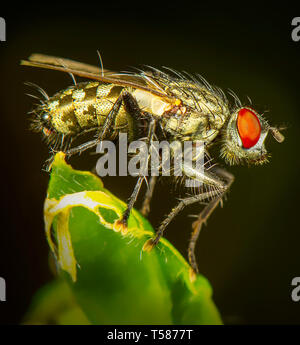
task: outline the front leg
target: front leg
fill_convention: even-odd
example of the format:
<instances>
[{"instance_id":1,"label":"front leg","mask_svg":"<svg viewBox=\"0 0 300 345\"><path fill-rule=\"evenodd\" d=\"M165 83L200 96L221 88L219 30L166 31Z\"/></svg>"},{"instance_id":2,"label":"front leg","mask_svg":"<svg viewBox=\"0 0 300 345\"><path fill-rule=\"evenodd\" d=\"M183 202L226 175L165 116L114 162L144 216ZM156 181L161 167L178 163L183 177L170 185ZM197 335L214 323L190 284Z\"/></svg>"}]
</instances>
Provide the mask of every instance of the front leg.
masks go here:
<instances>
[{"instance_id":1,"label":"front leg","mask_svg":"<svg viewBox=\"0 0 300 345\"><path fill-rule=\"evenodd\" d=\"M214 190L212 191L204 192L194 196L185 198L180 201L171 211L168 215L163 221L157 231L155 237L148 240L144 245L143 250L149 251L150 250L155 246L157 245L164 232L166 228L173 219L187 206L195 203L204 201L209 198L218 196L221 192L218 190Z\"/></svg>"},{"instance_id":2,"label":"front leg","mask_svg":"<svg viewBox=\"0 0 300 345\"><path fill-rule=\"evenodd\" d=\"M215 172L226 180L226 189L219 195L210 201L201 212L198 217L198 219L192 224L193 230L190 240L188 250L188 256L189 262L192 268L195 273L199 273L198 267L195 255L195 249L196 243L198 238L203 224L205 224L209 217L215 209L219 203L221 203L224 195L229 188L232 184L234 180L234 176L225 170L215 166Z\"/></svg>"},{"instance_id":3,"label":"front leg","mask_svg":"<svg viewBox=\"0 0 300 345\"><path fill-rule=\"evenodd\" d=\"M205 222L221 200L224 195L228 190L233 181L233 175L218 167L214 167L210 172L206 172L202 177L202 181L204 179L210 182L211 190L181 200L178 204L163 221L157 231L155 238L148 239L142 249L149 252L153 247L157 245L167 226L186 206L199 202L211 199L209 203L200 214L198 220L193 224L194 230L190 241L188 254L190 264L194 273L198 273L198 269L194 252L196 242L198 238L201 227L204 221Z\"/></svg>"}]
</instances>

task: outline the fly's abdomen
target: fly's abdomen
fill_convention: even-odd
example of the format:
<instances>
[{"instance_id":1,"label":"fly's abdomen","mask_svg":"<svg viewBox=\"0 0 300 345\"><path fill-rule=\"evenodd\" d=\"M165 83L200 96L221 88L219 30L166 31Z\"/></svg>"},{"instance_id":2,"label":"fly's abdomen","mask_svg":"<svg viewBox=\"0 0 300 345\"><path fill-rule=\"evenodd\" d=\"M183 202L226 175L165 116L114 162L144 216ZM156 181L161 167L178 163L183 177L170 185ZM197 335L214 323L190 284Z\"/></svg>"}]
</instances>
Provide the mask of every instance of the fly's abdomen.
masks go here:
<instances>
[{"instance_id":1,"label":"fly's abdomen","mask_svg":"<svg viewBox=\"0 0 300 345\"><path fill-rule=\"evenodd\" d=\"M47 115L51 129L60 134L73 136L80 133L85 129L94 128L101 128L106 118L120 94L122 87L111 84L96 82L80 83L69 88L59 92L49 99L42 108L44 116ZM127 118L125 110L121 106L112 129L117 129L126 126Z\"/></svg>"}]
</instances>

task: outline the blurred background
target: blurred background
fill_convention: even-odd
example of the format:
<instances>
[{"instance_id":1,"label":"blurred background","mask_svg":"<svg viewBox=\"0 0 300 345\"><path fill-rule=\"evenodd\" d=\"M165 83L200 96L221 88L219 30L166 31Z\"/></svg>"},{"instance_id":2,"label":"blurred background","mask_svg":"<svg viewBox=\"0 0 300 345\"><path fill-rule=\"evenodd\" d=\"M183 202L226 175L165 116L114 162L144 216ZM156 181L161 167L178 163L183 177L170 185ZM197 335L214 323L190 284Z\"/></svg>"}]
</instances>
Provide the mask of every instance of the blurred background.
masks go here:
<instances>
[{"instance_id":1,"label":"blurred background","mask_svg":"<svg viewBox=\"0 0 300 345\"><path fill-rule=\"evenodd\" d=\"M53 278L48 265L48 246L44 235L43 218L43 204L50 175L41 169L48 156L48 150L39 135L29 131L28 113L35 101L24 94L35 92L23 83L28 81L38 84L50 95L71 85L73 80L66 74L20 66L18 62L33 53L40 53L68 58L96 65L98 64L97 49L101 52L105 68L118 71L145 64L157 67L164 66L201 74L211 83L225 89L230 88L248 105L247 96L251 98L256 109L260 112L268 111L265 115L272 125L287 125L286 142L279 144L269 136L266 145L272 156L270 163L260 167L227 167L237 177L223 206L215 211L202 231L197 248L197 257L201 273L208 278L213 288L215 302L226 324L259 324L300 323L300 303L291 301L292 278L300 275L300 234L298 222L299 206L299 146L300 112L299 92L300 74L300 42L294 42L291 37L291 20L299 14L295 9L288 12L282 9L236 10L229 9L187 8L182 7L141 9L121 7L100 7L52 6L18 8L18 12L5 12L0 14L6 20L7 42L0 42L0 52L1 183L0 277L5 278L7 287L7 302L0 302L0 323L20 323L36 291ZM193 219L187 216L199 212L199 206L187 208L169 227L165 235L185 257ZM176 203L177 193L169 183L160 183L155 192L152 204L151 222L155 227ZM105 178L104 185L121 199L126 200L132 191L134 178ZM76 167L90 171L96 163L95 156L84 154L70 162Z\"/></svg>"}]
</instances>

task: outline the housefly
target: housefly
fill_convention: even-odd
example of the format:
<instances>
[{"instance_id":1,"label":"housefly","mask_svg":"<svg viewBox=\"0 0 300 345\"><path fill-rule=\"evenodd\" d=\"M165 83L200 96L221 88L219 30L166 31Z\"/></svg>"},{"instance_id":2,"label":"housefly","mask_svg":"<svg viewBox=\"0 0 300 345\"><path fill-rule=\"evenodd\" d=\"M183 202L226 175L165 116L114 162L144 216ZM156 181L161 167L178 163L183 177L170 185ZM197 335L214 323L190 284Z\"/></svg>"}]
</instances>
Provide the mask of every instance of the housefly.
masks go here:
<instances>
[{"instance_id":1,"label":"housefly","mask_svg":"<svg viewBox=\"0 0 300 345\"><path fill-rule=\"evenodd\" d=\"M233 175L214 163L209 152L214 145L220 147L220 155L228 165L239 164L261 164L267 162L269 155L264 144L269 131L278 143L285 140L279 129L270 125L265 118L250 105L244 105L232 91L233 102L229 102L228 98L220 88L211 85L201 76L176 71L166 67L160 70L149 66L132 72L115 73L101 68L70 60L44 55L34 54L20 64L29 66L50 69L69 73L75 81L73 85L49 97L44 90L39 89L43 97L32 113L32 128L43 135L53 152L62 150L68 156L82 152L97 145L103 140L115 140L120 133L126 133L130 141L143 138L150 148L154 139L181 142L202 142L204 146L203 154L205 161L201 172L196 169L190 169L183 162L181 169L184 177L200 182L201 186L181 199L159 226L154 237L145 242L143 249L150 250L158 243L165 229L175 216L187 206L196 203L206 204L194 223L188 249L188 258L194 273L199 272L195 256L195 246L202 226L223 198L234 180ZM139 176L122 218L116 221L114 226L116 230L126 231L129 215L136 201L145 176ZM146 217L150 210L150 203L158 176L151 176L141 211ZM74 140L93 131L97 134L79 145L74 145ZM89 81L76 83L74 76L83 77Z\"/></svg>"}]
</instances>

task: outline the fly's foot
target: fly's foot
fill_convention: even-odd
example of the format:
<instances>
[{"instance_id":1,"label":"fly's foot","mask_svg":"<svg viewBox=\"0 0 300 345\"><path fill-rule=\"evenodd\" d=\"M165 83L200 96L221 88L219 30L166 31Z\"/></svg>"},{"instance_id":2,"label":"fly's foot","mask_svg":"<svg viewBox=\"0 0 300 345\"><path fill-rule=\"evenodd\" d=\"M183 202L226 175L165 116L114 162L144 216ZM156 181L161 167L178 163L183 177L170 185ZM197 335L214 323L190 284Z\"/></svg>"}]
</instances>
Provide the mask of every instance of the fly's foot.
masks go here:
<instances>
[{"instance_id":1,"label":"fly's foot","mask_svg":"<svg viewBox=\"0 0 300 345\"><path fill-rule=\"evenodd\" d=\"M192 283L196 280L197 274L197 272L191 267L190 266L189 273L189 278Z\"/></svg>"},{"instance_id":2,"label":"fly's foot","mask_svg":"<svg viewBox=\"0 0 300 345\"><path fill-rule=\"evenodd\" d=\"M155 239L151 238L147 240L143 246L142 250L148 252L150 252L157 244L159 240L156 240L156 237Z\"/></svg>"},{"instance_id":3,"label":"fly's foot","mask_svg":"<svg viewBox=\"0 0 300 345\"><path fill-rule=\"evenodd\" d=\"M113 230L117 232L121 232L122 235L126 235L128 232L128 226L127 219L123 217L115 221L113 226Z\"/></svg>"}]
</instances>

